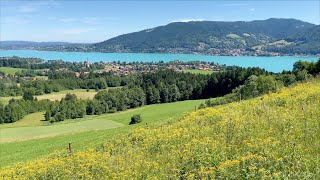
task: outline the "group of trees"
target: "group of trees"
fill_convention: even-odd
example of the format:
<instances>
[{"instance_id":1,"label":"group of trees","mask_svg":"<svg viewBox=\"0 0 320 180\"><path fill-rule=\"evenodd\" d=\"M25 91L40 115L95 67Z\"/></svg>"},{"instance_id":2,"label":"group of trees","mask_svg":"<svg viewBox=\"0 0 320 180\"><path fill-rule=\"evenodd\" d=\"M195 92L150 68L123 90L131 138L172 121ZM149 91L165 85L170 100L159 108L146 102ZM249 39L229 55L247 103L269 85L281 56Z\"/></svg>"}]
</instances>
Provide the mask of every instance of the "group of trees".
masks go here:
<instances>
[{"instance_id":1,"label":"group of trees","mask_svg":"<svg viewBox=\"0 0 320 180\"><path fill-rule=\"evenodd\" d=\"M229 70L221 72L214 73L210 75L203 75L187 73L182 73L171 70L160 71L156 73L142 75L141 79L143 79L137 83L144 89L146 96L146 103L150 104L172 102L183 100L205 98L221 96L229 93L236 87L244 83L245 80L251 75L268 75L269 73L262 69L256 68L246 68L234 67Z\"/></svg>"},{"instance_id":2,"label":"group of trees","mask_svg":"<svg viewBox=\"0 0 320 180\"><path fill-rule=\"evenodd\" d=\"M4 80L0 80L0 92L0 96L19 96L23 95L23 92L27 91L31 91L34 95L38 95L47 94L53 92L58 92L62 90L85 89L92 89L99 90L104 89L108 87L114 87L125 86L129 84L134 82L133 77L129 76L116 76L108 74L109 75L98 77L92 76L94 77L76 78L62 78L45 80L29 81L22 82L18 84L14 82L10 81L10 84Z\"/></svg>"},{"instance_id":3,"label":"group of trees","mask_svg":"<svg viewBox=\"0 0 320 180\"><path fill-rule=\"evenodd\" d=\"M319 60L315 62L299 61L294 64L293 68L293 72L296 74L300 72L300 73L302 72L314 75L319 73L320 71L320 58Z\"/></svg>"},{"instance_id":4,"label":"group of trees","mask_svg":"<svg viewBox=\"0 0 320 180\"><path fill-rule=\"evenodd\" d=\"M1 118L1 122L14 122L20 119L26 114L42 110L47 110L46 115L46 119L52 122L83 117L85 114L89 115L96 114L111 113L141 106L148 104L164 103L192 99L220 97L206 102L207 106L211 106L234 101L241 99L246 99L258 96L273 91L283 86L288 86L298 81L302 81L311 76L320 72L320 61L312 63L300 62L295 63L293 71L285 71L281 73L274 74L258 68L246 68L234 67L226 71L214 73L210 75L206 75L177 72L173 70L163 70L152 73L139 75L121 76L113 76L109 74L97 74L93 73L82 78L70 78L54 79L47 81L38 81L22 83L23 91L23 100L11 100L7 106L0 106ZM68 94L65 98L60 101L53 102L47 101L38 101L32 97L41 88L46 94L56 90L58 91L60 87L65 88L89 88L91 84L97 86L102 89L110 85L115 82L119 84L116 85L125 85L125 87L99 91L95 96L93 100L83 100L79 99L74 95ZM98 85L100 83L105 85Z\"/></svg>"},{"instance_id":5,"label":"group of trees","mask_svg":"<svg viewBox=\"0 0 320 180\"><path fill-rule=\"evenodd\" d=\"M93 63L90 64L90 66L86 66L87 62L68 62L60 60L54 60L44 61L43 59L37 58L23 58L15 56L11 56L13 57L1 57L0 60L0 67L11 67L15 68L36 69L48 69L52 70L67 69L71 70L75 72L89 71L91 70L104 69L105 66L101 63L97 62Z\"/></svg>"},{"instance_id":6,"label":"group of trees","mask_svg":"<svg viewBox=\"0 0 320 180\"><path fill-rule=\"evenodd\" d=\"M45 114L45 119L46 121L55 122L64 121L65 119L69 119L82 118L86 113L86 104L85 100L77 99L76 95L72 94L67 94L60 102L58 101L52 102L49 107Z\"/></svg>"},{"instance_id":7,"label":"group of trees","mask_svg":"<svg viewBox=\"0 0 320 180\"><path fill-rule=\"evenodd\" d=\"M274 92L278 89L284 86L289 86L297 82L304 81L313 75L316 75L320 73L320 59L316 62L311 62L299 61L294 64L293 71L283 71L282 73L270 75L259 75L261 76L252 75L245 80L244 84L239 86L232 90L232 92L222 97L207 100L205 103L200 105L199 108L206 107L204 106L210 107L227 103L240 100L253 98L270 92Z\"/></svg>"},{"instance_id":8,"label":"group of trees","mask_svg":"<svg viewBox=\"0 0 320 180\"><path fill-rule=\"evenodd\" d=\"M48 100L42 100L38 101L37 99L29 100L22 99L20 100L11 100L7 106L0 105L0 123L12 123L17 121L21 119L26 115L32 113L37 112L48 109L51 102Z\"/></svg>"},{"instance_id":9,"label":"group of trees","mask_svg":"<svg viewBox=\"0 0 320 180\"><path fill-rule=\"evenodd\" d=\"M120 88L102 91L96 94L93 100L83 100L79 99L73 94L68 94L60 101L56 101L51 103L48 108L45 114L45 121L56 122L62 121L68 119L82 118L85 114L90 115L97 115L107 113L111 113L141 106L145 105L145 95L142 89L138 87L128 88Z\"/></svg>"}]
</instances>

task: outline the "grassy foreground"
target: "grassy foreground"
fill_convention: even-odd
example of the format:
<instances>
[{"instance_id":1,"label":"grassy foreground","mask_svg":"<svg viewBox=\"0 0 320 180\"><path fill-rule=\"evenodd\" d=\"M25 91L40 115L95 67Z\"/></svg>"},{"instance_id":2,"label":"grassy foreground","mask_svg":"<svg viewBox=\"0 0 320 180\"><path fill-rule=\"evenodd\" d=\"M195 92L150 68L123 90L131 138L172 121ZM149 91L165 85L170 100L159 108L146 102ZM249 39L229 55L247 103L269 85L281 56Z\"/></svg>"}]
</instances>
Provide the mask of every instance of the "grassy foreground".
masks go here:
<instances>
[{"instance_id":1,"label":"grassy foreground","mask_svg":"<svg viewBox=\"0 0 320 180\"><path fill-rule=\"evenodd\" d=\"M1 178L49 179L55 178L62 179L203 179L317 179L320 175L320 125L319 121L320 113L320 82L312 82L303 84L252 100L239 102L213 108L208 108L194 112L179 120L156 128L147 127L136 129L131 133L107 142L102 146L96 149L77 152L70 156L66 153L57 153L46 159L35 161L25 164L19 164L11 168L3 169L0 173Z\"/></svg>"},{"instance_id":2,"label":"grassy foreground","mask_svg":"<svg viewBox=\"0 0 320 180\"><path fill-rule=\"evenodd\" d=\"M69 120L50 126L37 126L31 118L22 120L19 128L16 124L16 128L9 127L0 130L2 143L0 143L0 163L1 167L13 164L19 162L25 162L46 156L56 150L64 150L69 142L72 142L74 150L82 150L89 147L94 147L109 140L119 134L130 131L135 128L140 127L144 127L148 122L148 126L152 126L161 124L171 119L179 118L183 113L193 111L193 109L205 100L190 100L173 103L149 105L138 108L112 114L107 114L96 116L85 116L85 118L73 120ZM128 126L128 124L132 115L140 113L144 121L140 124ZM38 113L30 116L40 116L38 120L43 119L42 114L44 113ZM113 127L109 126L110 123L122 126L120 127ZM88 124L91 128L86 128ZM31 126L29 127L20 127L22 126ZM85 132L78 132L80 131L87 131ZM49 136L56 136L54 137L47 137Z\"/></svg>"}]
</instances>

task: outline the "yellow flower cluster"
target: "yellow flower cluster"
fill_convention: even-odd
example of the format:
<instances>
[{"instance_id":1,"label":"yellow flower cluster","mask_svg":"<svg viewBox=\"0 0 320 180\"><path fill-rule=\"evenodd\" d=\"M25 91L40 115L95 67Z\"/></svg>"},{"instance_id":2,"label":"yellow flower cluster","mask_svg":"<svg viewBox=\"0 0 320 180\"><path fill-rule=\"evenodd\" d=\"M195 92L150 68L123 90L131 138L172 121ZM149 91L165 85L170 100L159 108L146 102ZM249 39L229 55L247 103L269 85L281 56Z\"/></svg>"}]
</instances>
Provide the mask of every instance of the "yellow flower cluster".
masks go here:
<instances>
[{"instance_id":1,"label":"yellow flower cluster","mask_svg":"<svg viewBox=\"0 0 320 180\"><path fill-rule=\"evenodd\" d=\"M289 179L315 179L320 177L320 162L319 150L320 142L320 85L317 80L281 90L279 92L254 99L211 108L205 108L189 114L183 118L160 127L149 127L136 129L131 133L113 140L96 149L75 153L71 156L62 152L44 159L1 169L0 174L0 179Z\"/></svg>"}]
</instances>

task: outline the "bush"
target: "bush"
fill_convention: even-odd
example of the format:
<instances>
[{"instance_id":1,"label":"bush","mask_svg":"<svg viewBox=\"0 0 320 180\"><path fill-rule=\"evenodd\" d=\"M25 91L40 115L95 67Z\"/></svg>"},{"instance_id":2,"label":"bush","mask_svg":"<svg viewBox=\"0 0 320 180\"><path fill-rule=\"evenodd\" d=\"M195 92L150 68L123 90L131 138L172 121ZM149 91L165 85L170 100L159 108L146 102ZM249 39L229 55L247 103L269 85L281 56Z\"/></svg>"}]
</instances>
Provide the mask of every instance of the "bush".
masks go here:
<instances>
[{"instance_id":1,"label":"bush","mask_svg":"<svg viewBox=\"0 0 320 180\"><path fill-rule=\"evenodd\" d=\"M202 109L206 107L206 105L202 103L201 103L198 108L198 109Z\"/></svg>"},{"instance_id":2,"label":"bush","mask_svg":"<svg viewBox=\"0 0 320 180\"><path fill-rule=\"evenodd\" d=\"M142 119L140 114L136 114L132 116L131 119L130 124L129 122L130 125L139 123L143 120Z\"/></svg>"}]
</instances>

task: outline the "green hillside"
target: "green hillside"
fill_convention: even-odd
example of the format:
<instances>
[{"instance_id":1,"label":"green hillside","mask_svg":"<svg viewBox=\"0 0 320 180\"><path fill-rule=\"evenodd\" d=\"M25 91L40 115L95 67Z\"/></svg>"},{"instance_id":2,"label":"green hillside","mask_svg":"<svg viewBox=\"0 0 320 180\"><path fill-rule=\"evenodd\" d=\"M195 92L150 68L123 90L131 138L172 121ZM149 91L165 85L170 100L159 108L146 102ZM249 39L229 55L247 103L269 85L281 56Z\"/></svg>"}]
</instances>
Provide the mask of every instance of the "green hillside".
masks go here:
<instances>
[{"instance_id":1,"label":"green hillside","mask_svg":"<svg viewBox=\"0 0 320 180\"><path fill-rule=\"evenodd\" d=\"M250 100L238 102L212 108L207 108L191 113L183 118L159 127L143 127L136 129L130 133L118 137L96 148L70 154L65 150L50 157L24 164L18 164L12 167L2 169L0 176L5 179L11 178L26 179L50 179L54 178L63 179L203 179L318 179L320 165L319 152L320 134L319 128L320 102L320 88L319 81L314 81L283 89L276 93L266 95L262 97Z\"/></svg>"},{"instance_id":2,"label":"green hillside","mask_svg":"<svg viewBox=\"0 0 320 180\"><path fill-rule=\"evenodd\" d=\"M308 52L312 54L319 54L320 52L320 25L317 25L304 32L299 32L292 35L285 39L290 43L286 46L277 46L270 44L266 47L265 46L265 50L277 52L283 52L288 54L299 53L306 53Z\"/></svg>"},{"instance_id":3,"label":"green hillside","mask_svg":"<svg viewBox=\"0 0 320 180\"><path fill-rule=\"evenodd\" d=\"M0 159L0 167L10 165L19 162L24 162L44 157L56 150L63 150L69 142L72 142L74 150L83 150L86 148L92 148L109 140L124 132L128 132L138 127L145 127L147 122L149 126L155 126L180 117L187 112L194 111L195 107L204 102L204 100L190 100L188 101L184 101L172 103L150 105L125 111L109 114L85 116L84 118L73 120L69 120L51 125L47 122L43 121L44 117L43 112L35 113L26 116L21 120L12 124L6 124L0 125L0 150L1 154ZM141 114L143 123L132 126L129 125L130 117L135 114Z\"/></svg>"}]
</instances>

